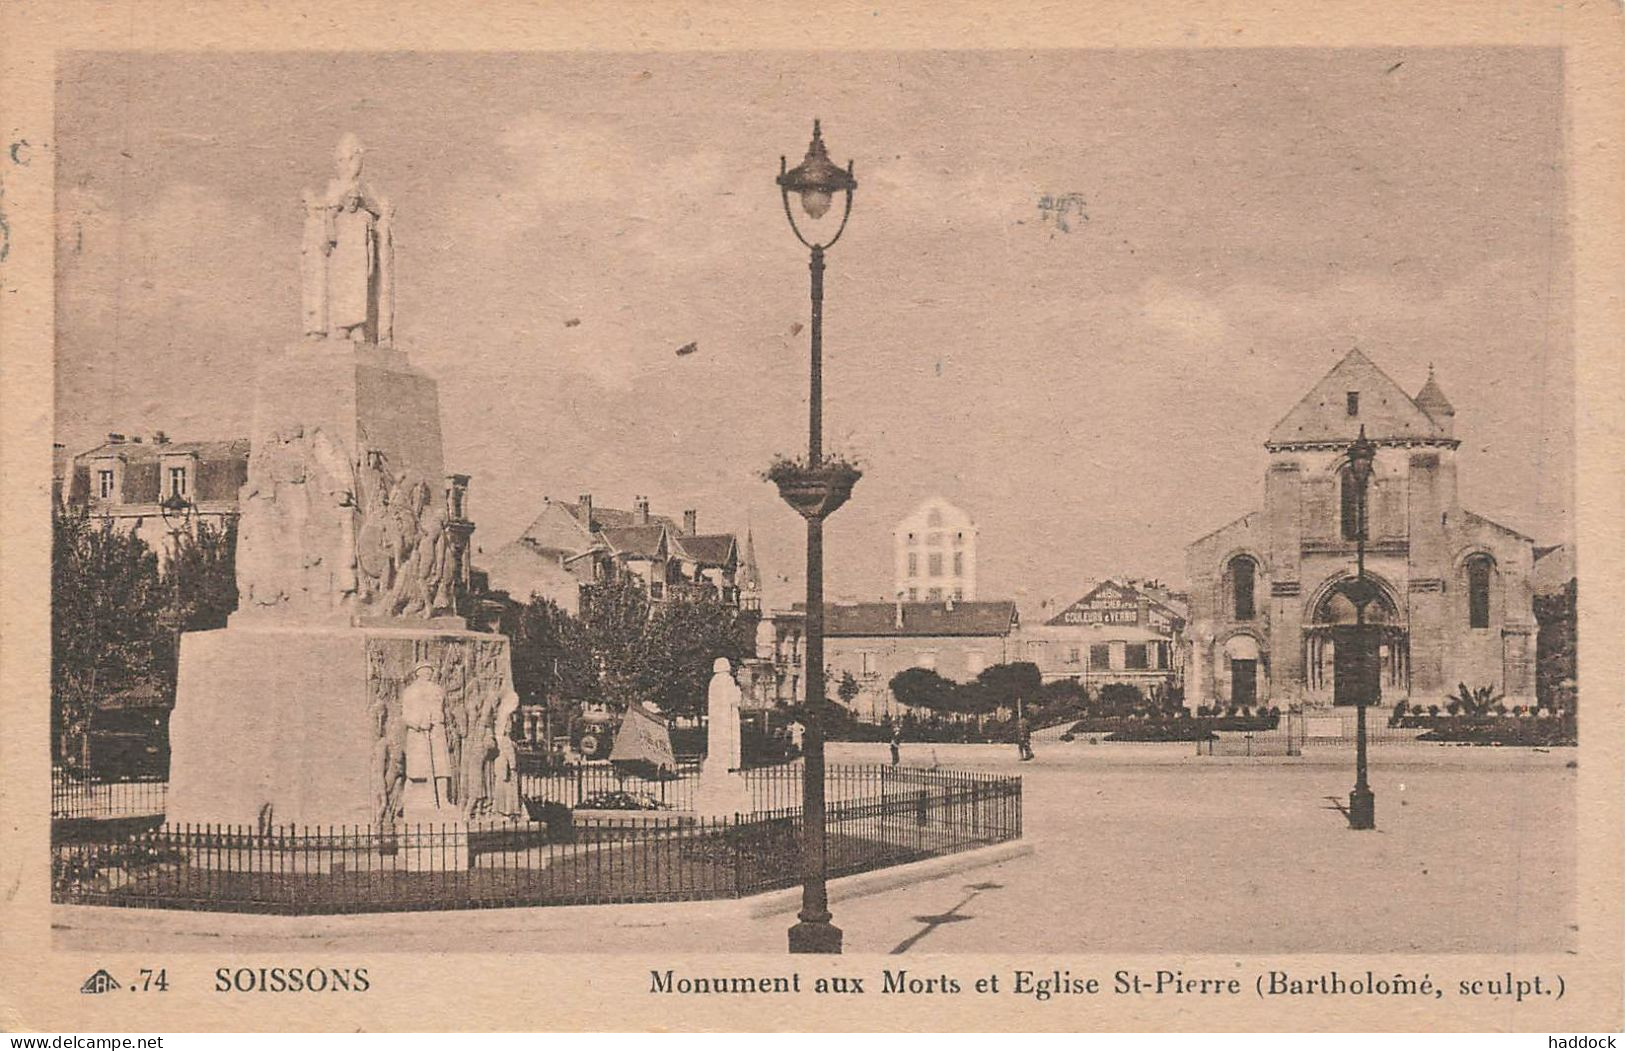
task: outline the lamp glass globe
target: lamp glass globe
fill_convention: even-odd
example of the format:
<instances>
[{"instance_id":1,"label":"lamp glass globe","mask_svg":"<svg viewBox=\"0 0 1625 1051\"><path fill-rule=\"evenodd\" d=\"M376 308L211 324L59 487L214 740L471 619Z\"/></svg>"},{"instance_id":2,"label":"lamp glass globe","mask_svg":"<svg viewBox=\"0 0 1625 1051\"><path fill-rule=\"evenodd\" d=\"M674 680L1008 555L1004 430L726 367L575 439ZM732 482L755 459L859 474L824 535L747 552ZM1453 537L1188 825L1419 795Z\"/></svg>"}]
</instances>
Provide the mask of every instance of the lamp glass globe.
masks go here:
<instances>
[{"instance_id":1,"label":"lamp glass globe","mask_svg":"<svg viewBox=\"0 0 1625 1051\"><path fill-rule=\"evenodd\" d=\"M801 192L801 201L804 211L815 220L823 217L829 209L832 201L832 193L826 190L806 189Z\"/></svg>"}]
</instances>

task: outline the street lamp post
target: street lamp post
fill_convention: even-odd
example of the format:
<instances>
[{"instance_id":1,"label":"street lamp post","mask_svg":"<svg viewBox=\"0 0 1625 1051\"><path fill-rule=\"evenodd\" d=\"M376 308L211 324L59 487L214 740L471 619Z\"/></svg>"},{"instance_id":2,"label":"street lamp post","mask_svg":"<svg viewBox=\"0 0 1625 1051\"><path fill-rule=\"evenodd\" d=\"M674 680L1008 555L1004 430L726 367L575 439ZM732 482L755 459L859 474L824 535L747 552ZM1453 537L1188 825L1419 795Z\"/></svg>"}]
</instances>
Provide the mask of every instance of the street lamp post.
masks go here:
<instances>
[{"instance_id":1,"label":"street lamp post","mask_svg":"<svg viewBox=\"0 0 1625 1051\"><path fill-rule=\"evenodd\" d=\"M184 626L182 619L180 585L177 567L185 537L190 536L195 508L191 501L179 493L174 493L159 503L161 514L169 533L169 574L172 599L170 609L164 613L164 619L171 632L172 656L176 674L178 675L179 652Z\"/></svg>"},{"instance_id":2,"label":"street lamp post","mask_svg":"<svg viewBox=\"0 0 1625 1051\"><path fill-rule=\"evenodd\" d=\"M803 810L803 895L797 923L787 932L790 953L841 953L843 933L831 923L826 884L825 795L824 743L821 720L825 697L822 521L847 499L859 473L847 464L825 460L822 444L822 321L824 254L843 234L856 185L851 163L843 170L831 162L822 139L819 121L814 122L813 137L801 165L787 171L784 157L777 180L787 218L796 237L810 252L811 303L808 456L806 465L778 464L769 476L778 486L782 497L806 519L807 534ZM808 239L799 226L790 195L797 194L802 211L814 222L826 215L837 193L845 197L839 227L825 240Z\"/></svg>"},{"instance_id":3,"label":"street lamp post","mask_svg":"<svg viewBox=\"0 0 1625 1051\"><path fill-rule=\"evenodd\" d=\"M1365 573L1365 544L1367 536L1367 490L1376 451L1375 444L1366 436L1363 424L1359 436L1348 449L1350 469L1356 484L1356 550L1357 562L1356 585L1351 596L1356 611L1356 634L1359 657L1356 694L1357 718L1356 759L1356 782L1351 792L1348 819L1352 830L1374 830L1374 794L1368 784L1366 709L1372 698L1371 694L1380 688L1379 672L1373 659L1376 649L1368 635L1369 629L1365 622L1365 610L1374 595Z\"/></svg>"}]
</instances>

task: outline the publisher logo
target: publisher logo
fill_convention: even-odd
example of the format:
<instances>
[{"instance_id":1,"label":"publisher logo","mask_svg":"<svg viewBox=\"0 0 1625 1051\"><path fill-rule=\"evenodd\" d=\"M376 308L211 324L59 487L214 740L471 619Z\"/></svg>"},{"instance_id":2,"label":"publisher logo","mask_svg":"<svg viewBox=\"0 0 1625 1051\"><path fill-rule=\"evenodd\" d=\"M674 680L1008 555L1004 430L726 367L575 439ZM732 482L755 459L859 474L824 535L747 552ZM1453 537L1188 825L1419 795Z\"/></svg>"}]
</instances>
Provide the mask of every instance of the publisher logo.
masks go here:
<instances>
[{"instance_id":1,"label":"publisher logo","mask_svg":"<svg viewBox=\"0 0 1625 1051\"><path fill-rule=\"evenodd\" d=\"M85 980L80 989L81 994L98 994L119 989L121 985L104 969L99 969Z\"/></svg>"}]
</instances>

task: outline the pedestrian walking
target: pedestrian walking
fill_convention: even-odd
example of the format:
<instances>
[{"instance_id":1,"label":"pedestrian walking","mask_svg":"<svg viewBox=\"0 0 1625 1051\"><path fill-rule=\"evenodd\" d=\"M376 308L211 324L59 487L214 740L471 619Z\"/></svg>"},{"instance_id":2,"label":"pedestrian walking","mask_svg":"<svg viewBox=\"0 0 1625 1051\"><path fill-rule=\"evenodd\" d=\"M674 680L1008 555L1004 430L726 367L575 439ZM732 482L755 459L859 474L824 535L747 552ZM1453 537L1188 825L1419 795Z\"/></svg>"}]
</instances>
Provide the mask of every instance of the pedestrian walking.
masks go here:
<instances>
[{"instance_id":1,"label":"pedestrian walking","mask_svg":"<svg viewBox=\"0 0 1625 1051\"><path fill-rule=\"evenodd\" d=\"M1017 729L1018 749L1021 761L1028 761L1035 758L1031 745L1031 729L1028 721L1024 716L1018 719Z\"/></svg>"},{"instance_id":2,"label":"pedestrian walking","mask_svg":"<svg viewBox=\"0 0 1625 1051\"><path fill-rule=\"evenodd\" d=\"M895 767L900 764L900 749L901 737L900 726L893 724L890 740L890 747L891 765Z\"/></svg>"}]
</instances>

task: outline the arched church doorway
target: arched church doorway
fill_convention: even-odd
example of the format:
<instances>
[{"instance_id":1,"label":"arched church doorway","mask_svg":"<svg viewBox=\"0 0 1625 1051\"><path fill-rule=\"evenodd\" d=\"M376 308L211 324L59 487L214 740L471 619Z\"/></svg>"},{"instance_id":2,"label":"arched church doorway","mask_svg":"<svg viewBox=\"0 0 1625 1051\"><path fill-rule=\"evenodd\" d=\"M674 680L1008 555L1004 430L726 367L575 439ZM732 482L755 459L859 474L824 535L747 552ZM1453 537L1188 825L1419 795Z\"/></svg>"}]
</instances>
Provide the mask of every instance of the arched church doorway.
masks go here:
<instances>
[{"instance_id":1,"label":"arched church doorway","mask_svg":"<svg viewBox=\"0 0 1625 1051\"><path fill-rule=\"evenodd\" d=\"M1334 703L1338 663L1338 636L1347 636L1357 619L1355 606L1346 592L1355 578L1347 576L1329 581L1321 588L1311 608L1310 622L1304 629L1306 691L1310 703L1329 706ZM1408 630L1389 585L1383 579L1367 574L1376 596L1365 608L1365 624L1374 625L1378 638L1377 660L1380 668L1381 703L1390 704L1409 692Z\"/></svg>"}]
</instances>

